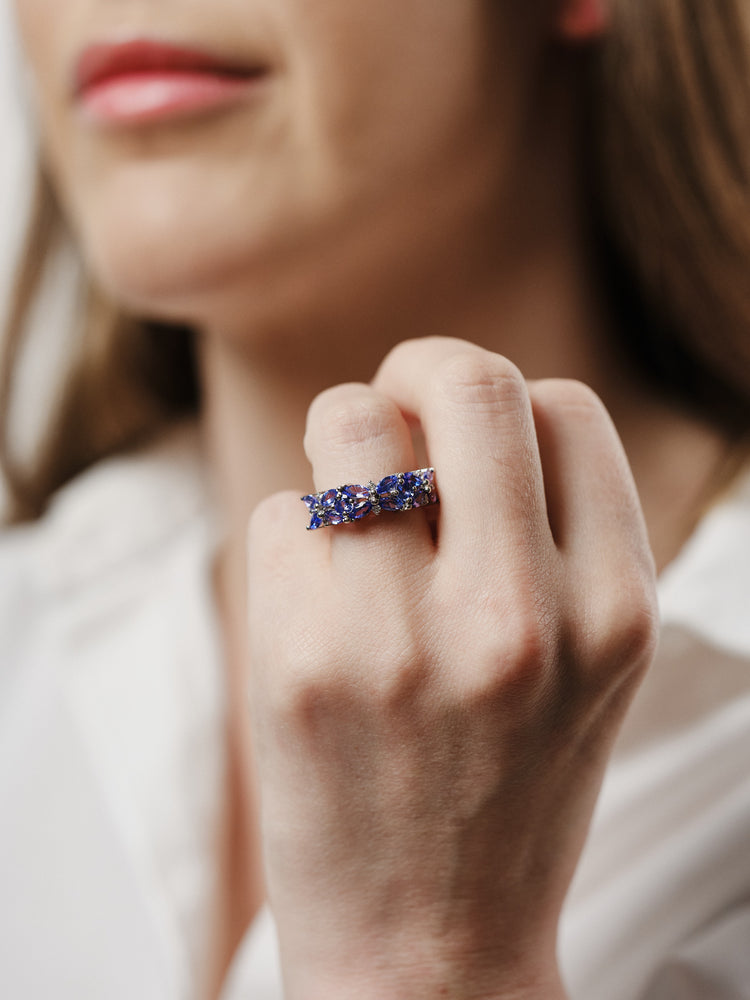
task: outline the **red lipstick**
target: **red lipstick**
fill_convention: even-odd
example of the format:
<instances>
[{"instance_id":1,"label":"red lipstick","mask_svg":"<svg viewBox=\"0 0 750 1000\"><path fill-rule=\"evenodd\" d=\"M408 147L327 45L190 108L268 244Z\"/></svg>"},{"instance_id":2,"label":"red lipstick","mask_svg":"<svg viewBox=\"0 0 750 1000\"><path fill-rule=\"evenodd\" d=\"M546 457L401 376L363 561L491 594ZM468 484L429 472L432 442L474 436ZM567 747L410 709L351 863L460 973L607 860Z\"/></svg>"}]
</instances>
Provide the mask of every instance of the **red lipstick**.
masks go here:
<instances>
[{"instance_id":1,"label":"red lipstick","mask_svg":"<svg viewBox=\"0 0 750 1000\"><path fill-rule=\"evenodd\" d=\"M193 115L224 107L243 99L267 74L267 68L260 65L239 65L203 51L145 39L136 39L123 42L91 45L82 52L75 66L73 90L75 99L89 120L99 124L120 125L139 125Z\"/></svg>"}]
</instances>

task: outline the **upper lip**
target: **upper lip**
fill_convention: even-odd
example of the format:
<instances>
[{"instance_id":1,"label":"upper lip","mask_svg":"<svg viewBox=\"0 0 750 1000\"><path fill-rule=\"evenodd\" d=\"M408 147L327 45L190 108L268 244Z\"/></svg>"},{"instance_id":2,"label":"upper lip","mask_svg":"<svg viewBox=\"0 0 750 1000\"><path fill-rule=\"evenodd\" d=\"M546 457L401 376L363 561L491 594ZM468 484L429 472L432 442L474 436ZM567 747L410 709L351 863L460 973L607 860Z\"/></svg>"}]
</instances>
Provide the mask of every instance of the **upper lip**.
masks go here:
<instances>
[{"instance_id":1,"label":"upper lip","mask_svg":"<svg viewBox=\"0 0 750 1000\"><path fill-rule=\"evenodd\" d=\"M94 43L88 46L79 55L74 68L74 91L77 95L105 80L122 75L162 71L209 72L243 76L256 76L266 71L267 67L258 62L240 62L217 55L205 50L163 41L139 37L123 41Z\"/></svg>"}]
</instances>

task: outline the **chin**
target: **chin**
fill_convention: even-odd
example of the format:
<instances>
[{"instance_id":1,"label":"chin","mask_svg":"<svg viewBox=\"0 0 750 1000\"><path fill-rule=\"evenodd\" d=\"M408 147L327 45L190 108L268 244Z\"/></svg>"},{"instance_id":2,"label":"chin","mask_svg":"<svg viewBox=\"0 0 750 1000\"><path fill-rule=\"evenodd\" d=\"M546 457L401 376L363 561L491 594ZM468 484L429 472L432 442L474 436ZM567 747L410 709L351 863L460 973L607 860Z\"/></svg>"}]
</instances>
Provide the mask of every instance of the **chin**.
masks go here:
<instances>
[{"instance_id":1,"label":"chin","mask_svg":"<svg viewBox=\"0 0 750 1000\"><path fill-rule=\"evenodd\" d=\"M210 292L231 264L233 270L239 266L227 249L199 244L190 239L165 241L121 238L113 242L105 239L91 241L85 247L84 253L87 265L98 283L110 297L131 312L161 319L184 320L195 307L195 302Z\"/></svg>"},{"instance_id":2,"label":"chin","mask_svg":"<svg viewBox=\"0 0 750 1000\"><path fill-rule=\"evenodd\" d=\"M204 304L218 297L229 284L257 285L254 276L263 257L263 242L252 238L250 226L243 234L232 233L229 226L212 225L208 228L186 224L185 216L176 222L163 219L156 225L154 218L144 219L132 212L127 218L118 212L109 217L97 216L96 223L79 232L82 254L87 268L107 295L131 313L168 321L197 322L205 311Z\"/></svg>"},{"instance_id":3,"label":"chin","mask_svg":"<svg viewBox=\"0 0 750 1000\"><path fill-rule=\"evenodd\" d=\"M325 275L310 275L310 267L295 268L285 256L270 258L266 242L226 241L216 229L200 240L191 230L161 240L138 229L128 237L110 240L100 228L85 250L88 269L107 296L130 314L148 320L190 326L217 336L244 349L252 343L257 349L272 350L274 344L298 344L301 328L324 323L323 315L335 298L335 289L326 284Z\"/></svg>"},{"instance_id":4,"label":"chin","mask_svg":"<svg viewBox=\"0 0 750 1000\"><path fill-rule=\"evenodd\" d=\"M130 311L156 317L183 319L201 298L212 295L217 288L242 276L251 283L260 263L278 256L278 246L286 225L284 201L280 212L273 208L280 202L270 191L264 200L250 199L230 171L214 172L192 166L178 170L168 162L111 171L104 179L101 174L88 185L76 184L74 199L66 205L86 265L102 288L115 300Z\"/></svg>"}]
</instances>

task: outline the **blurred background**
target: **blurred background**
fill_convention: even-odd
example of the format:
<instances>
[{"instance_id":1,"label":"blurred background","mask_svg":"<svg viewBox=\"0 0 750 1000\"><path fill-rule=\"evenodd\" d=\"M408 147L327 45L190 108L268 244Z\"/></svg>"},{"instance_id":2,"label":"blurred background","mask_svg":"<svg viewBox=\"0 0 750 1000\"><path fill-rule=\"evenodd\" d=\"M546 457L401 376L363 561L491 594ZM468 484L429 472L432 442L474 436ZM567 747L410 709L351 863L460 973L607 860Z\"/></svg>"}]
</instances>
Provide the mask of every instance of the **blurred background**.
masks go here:
<instances>
[{"instance_id":1,"label":"blurred background","mask_svg":"<svg viewBox=\"0 0 750 1000\"><path fill-rule=\"evenodd\" d=\"M33 160L31 132L25 110L24 73L15 42L9 0L0 0L0 121L2 125L2 136L0 160L0 290L3 306L7 303L10 280L11 261L22 229L28 199Z\"/></svg>"},{"instance_id":2,"label":"blurred background","mask_svg":"<svg viewBox=\"0 0 750 1000\"><path fill-rule=\"evenodd\" d=\"M0 144L0 316L0 338L3 334L10 301L14 263L23 235L33 195L35 170L35 139L26 73L19 51L9 0L0 0L0 126L2 133ZM33 317L31 337L13 391L11 439L14 450L22 456L33 448L45 416L49 410L49 395L55 392L56 376L61 367L66 338L70 335L70 320L75 283L73 260L63 252L47 277L46 290ZM0 475L0 515L4 505L4 488Z\"/></svg>"}]
</instances>

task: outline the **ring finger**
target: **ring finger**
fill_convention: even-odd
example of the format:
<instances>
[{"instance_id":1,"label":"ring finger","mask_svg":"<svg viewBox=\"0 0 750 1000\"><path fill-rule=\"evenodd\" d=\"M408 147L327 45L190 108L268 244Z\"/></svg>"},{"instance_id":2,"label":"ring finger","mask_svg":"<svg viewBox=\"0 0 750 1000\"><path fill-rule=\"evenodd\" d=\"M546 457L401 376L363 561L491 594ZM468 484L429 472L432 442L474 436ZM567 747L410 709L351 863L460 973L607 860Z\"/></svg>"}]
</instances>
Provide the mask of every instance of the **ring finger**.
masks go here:
<instances>
[{"instance_id":1,"label":"ring finger","mask_svg":"<svg viewBox=\"0 0 750 1000\"><path fill-rule=\"evenodd\" d=\"M386 476L414 470L416 461L409 427L395 402L387 396L367 385L352 383L326 390L315 399L309 410L305 438L305 449L312 466L315 488L318 492L353 484L365 486ZM429 526L422 510L384 514L377 518L372 514L354 523L337 526L326 531L331 539L332 560L347 559L354 545L358 555L372 554L375 549L382 565L383 545L388 547L388 568L375 571L393 573L399 559L407 558L411 569L425 565L431 556L433 548Z\"/></svg>"}]
</instances>

